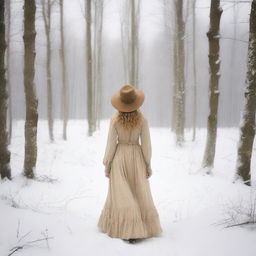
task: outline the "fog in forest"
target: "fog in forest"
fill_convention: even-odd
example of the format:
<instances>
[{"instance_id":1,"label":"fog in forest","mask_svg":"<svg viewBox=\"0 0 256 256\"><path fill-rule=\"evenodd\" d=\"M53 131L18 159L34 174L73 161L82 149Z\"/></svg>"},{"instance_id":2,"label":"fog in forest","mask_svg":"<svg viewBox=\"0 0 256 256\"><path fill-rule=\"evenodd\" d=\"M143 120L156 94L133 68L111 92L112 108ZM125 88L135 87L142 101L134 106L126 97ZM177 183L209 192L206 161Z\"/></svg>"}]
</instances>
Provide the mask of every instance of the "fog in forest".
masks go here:
<instances>
[{"instance_id":1,"label":"fog in forest","mask_svg":"<svg viewBox=\"0 0 256 256\"><path fill-rule=\"evenodd\" d=\"M152 126L165 126L170 127L172 110L173 66L172 45L173 37L172 18L174 10L164 8L164 1L150 0L141 1L139 36L139 82L137 86L145 92L146 98L142 109L148 117ZM218 127L238 126L243 104L246 70L246 62L248 46L248 38L250 3L220 1L223 9L220 28L220 42L221 72L219 87L220 93L218 115ZM84 0L66 0L64 7L64 24L66 43L66 53L69 93L69 119L87 119L87 97L85 49L85 33ZM106 0L104 4L102 44L102 93L100 119L108 119L115 110L110 103L111 96L123 85L127 83L123 62L121 35L121 24L123 12L122 0ZM206 127L209 110L209 75L208 52L208 39L206 35L209 27L209 20L210 0L198 0L196 6L196 50L197 72L197 127ZM13 1L12 6L12 17L10 46L11 62L10 70L11 96L14 119L25 119L25 101L23 81L23 11L22 6L24 1ZM41 1L37 1L36 28L36 67L35 81L39 103L39 119L47 119L47 87L46 64L46 41L42 14ZM60 46L59 12L58 5L53 6L51 38L52 42L52 72L53 104L53 115L56 120L61 118L61 77L59 52ZM190 127L192 120L192 83L193 79L192 52L192 33L191 10L184 8L186 24L185 41L185 102L186 106L185 119L186 127Z\"/></svg>"}]
</instances>

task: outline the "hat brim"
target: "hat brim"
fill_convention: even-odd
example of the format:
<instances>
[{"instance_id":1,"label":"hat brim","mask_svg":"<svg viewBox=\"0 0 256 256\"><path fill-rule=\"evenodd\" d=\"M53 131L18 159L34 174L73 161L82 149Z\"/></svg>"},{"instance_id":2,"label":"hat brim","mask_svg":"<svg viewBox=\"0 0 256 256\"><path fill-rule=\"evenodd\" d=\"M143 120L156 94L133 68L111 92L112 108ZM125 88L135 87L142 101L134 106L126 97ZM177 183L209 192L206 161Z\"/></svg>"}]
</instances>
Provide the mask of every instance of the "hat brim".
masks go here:
<instances>
[{"instance_id":1,"label":"hat brim","mask_svg":"<svg viewBox=\"0 0 256 256\"><path fill-rule=\"evenodd\" d=\"M135 101L130 104L126 104L121 101L120 97L120 93L119 91L112 96L111 101L112 106L118 110L122 112L130 112L134 111L140 107L143 103L145 98L145 96L142 90L135 88L136 97Z\"/></svg>"}]
</instances>

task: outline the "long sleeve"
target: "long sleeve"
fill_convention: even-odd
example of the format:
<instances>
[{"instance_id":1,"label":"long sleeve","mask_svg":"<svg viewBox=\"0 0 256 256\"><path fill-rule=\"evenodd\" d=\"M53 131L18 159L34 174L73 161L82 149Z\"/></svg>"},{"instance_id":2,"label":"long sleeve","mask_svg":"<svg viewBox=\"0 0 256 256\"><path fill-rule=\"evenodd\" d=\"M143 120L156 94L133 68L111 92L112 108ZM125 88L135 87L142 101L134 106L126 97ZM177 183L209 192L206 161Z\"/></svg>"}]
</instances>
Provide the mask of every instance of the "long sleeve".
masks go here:
<instances>
[{"instance_id":1,"label":"long sleeve","mask_svg":"<svg viewBox=\"0 0 256 256\"><path fill-rule=\"evenodd\" d=\"M104 166L105 164L105 172L110 172L111 166L112 161L115 154L116 149L117 145L117 137L118 135L114 125L114 121L113 116L110 121L110 123L108 135L106 147L104 156L103 161Z\"/></svg>"},{"instance_id":2,"label":"long sleeve","mask_svg":"<svg viewBox=\"0 0 256 256\"><path fill-rule=\"evenodd\" d=\"M151 158L152 154L151 141L149 128L147 119L145 117L144 120L142 127L141 134L141 145L142 151L147 168L147 172L152 173L151 166Z\"/></svg>"}]
</instances>

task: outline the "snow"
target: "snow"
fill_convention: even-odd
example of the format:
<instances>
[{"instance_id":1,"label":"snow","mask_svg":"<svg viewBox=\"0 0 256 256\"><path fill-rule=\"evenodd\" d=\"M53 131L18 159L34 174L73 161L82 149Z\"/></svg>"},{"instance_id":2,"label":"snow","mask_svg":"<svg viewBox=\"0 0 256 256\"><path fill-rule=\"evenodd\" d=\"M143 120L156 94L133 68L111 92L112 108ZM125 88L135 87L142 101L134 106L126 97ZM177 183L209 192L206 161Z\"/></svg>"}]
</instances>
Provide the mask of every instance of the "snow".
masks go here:
<instances>
[{"instance_id":1,"label":"snow","mask_svg":"<svg viewBox=\"0 0 256 256\"><path fill-rule=\"evenodd\" d=\"M213 37L216 39L221 38L220 34L216 35Z\"/></svg>"},{"instance_id":2,"label":"snow","mask_svg":"<svg viewBox=\"0 0 256 256\"><path fill-rule=\"evenodd\" d=\"M31 241L44 238L48 233L48 246L46 241L35 242L12 254L21 256L42 255L62 256L105 255L142 255L221 256L254 256L256 251L255 234L256 230L252 228L240 227L225 228L220 224L226 217L230 202L238 203L242 199L246 201L250 200L251 190L240 182L232 183L235 173L235 169L239 128L219 128L216 146L215 166L212 170L212 175L206 175L201 166L205 143L206 129L198 129L196 141L192 142L192 130L186 130L185 135L186 142L182 148L175 146L175 135L166 128L150 128L153 148L152 155L152 168L153 174L150 178L151 189L155 205L158 211L163 232L160 236L146 239L136 244L128 244L117 238L111 238L97 229L97 223L106 198L108 186L108 180L105 176L102 161L106 143L109 121L102 121L100 130L91 137L87 137L87 121L69 121L67 142L62 140L62 122L58 121L54 124L55 143L50 143L47 132L47 123L40 120L38 130L38 159L36 171L37 180L28 180L21 176L23 166L24 144L23 121L18 121L13 124L13 137L10 149L12 153L11 162L13 181L1 181L0 186L0 255L8 255L13 247ZM255 170L256 161L254 156L251 170ZM255 172L251 173L255 182Z\"/></svg>"},{"instance_id":3,"label":"snow","mask_svg":"<svg viewBox=\"0 0 256 256\"><path fill-rule=\"evenodd\" d=\"M221 58L220 58L214 63L219 64L220 64L221 60Z\"/></svg>"}]
</instances>

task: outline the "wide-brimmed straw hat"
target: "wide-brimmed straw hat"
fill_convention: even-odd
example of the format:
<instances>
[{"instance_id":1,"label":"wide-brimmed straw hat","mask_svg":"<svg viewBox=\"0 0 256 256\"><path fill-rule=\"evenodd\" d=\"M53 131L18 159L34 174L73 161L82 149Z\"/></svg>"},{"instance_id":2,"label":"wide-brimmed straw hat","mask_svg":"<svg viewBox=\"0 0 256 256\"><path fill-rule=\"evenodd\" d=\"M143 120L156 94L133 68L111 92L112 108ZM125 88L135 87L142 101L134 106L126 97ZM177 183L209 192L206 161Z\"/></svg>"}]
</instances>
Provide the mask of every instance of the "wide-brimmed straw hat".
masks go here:
<instances>
[{"instance_id":1,"label":"wide-brimmed straw hat","mask_svg":"<svg viewBox=\"0 0 256 256\"><path fill-rule=\"evenodd\" d=\"M123 85L120 90L113 95L111 99L111 104L118 110L122 112L130 112L134 111L140 107L143 104L145 96L142 90L139 89L131 85Z\"/></svg>"}]
</instances>

